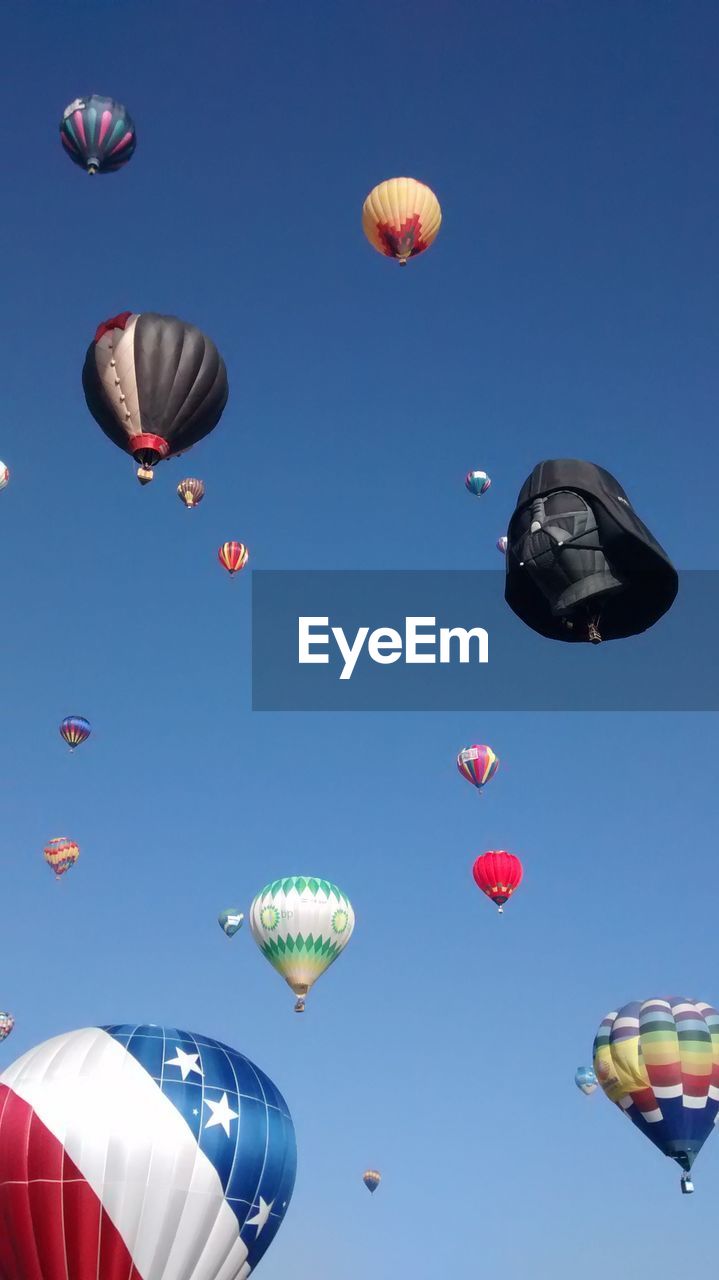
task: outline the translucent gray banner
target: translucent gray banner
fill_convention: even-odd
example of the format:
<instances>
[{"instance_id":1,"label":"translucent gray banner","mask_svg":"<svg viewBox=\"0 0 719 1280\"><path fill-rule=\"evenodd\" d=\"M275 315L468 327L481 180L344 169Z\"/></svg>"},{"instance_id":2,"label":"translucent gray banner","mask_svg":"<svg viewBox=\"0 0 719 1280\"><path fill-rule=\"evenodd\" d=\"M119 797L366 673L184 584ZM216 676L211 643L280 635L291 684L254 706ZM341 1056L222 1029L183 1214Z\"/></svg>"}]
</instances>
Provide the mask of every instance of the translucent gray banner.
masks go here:
<instances>
[{"instance_id":1,"label":"translucent gray banner","mask_svg":"<svg viewBox=\"0 0 719 1280\"><path fill-rule=\"evenodd\" d=\"M679 594L670 612L646 634L596 645L563 643L543 638L526 627L505 604L503 571L255 571L252 575L252 677L254 711L450 711L474 709L502 711L717 711L719 707L716 652L719 635L719 572L690 570L681 574Z\"/></svg>"}]
</instances>

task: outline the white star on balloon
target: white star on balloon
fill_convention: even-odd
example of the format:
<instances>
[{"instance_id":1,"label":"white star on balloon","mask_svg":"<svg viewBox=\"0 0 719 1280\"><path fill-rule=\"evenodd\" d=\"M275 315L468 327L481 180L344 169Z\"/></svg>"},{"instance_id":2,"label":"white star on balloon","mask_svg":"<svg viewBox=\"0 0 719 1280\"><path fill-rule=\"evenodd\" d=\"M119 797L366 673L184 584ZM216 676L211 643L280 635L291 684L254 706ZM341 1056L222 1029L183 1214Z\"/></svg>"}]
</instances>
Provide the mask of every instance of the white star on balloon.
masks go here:
<instances>
[{"instance_id":1,"label":"white star on balloon","mask_svg":"<svg viewBox=\"0 0 719 1280\"><path fill-rule=\"evenodd\" d=\"M236 1113L230 1108L226 1092L224 1092L220 1101L214 1101L210 1099L204 1099L205 1104L211 1109L212 1115L205 1124L204 1129L218 1125L222 1125L227 1137L230 1138L230 1126L231 1120L239 1118L239 1113Z\"/></svg>"},{"instance_id":2,"label":"white star on balloon","mask_svg":"<svg viewBox=\"0 0 719 1280\"><path fill-rule=\"evenodd\" d=\"M182 1076L182 1080L185 1081L190 1073L194 1072L203 1077L204 1073L201 1067L198 1065L199 1053L188 1053L184 1051L179 1047L176 1047L176 1055L175 1059L165 1060L165 1065L173 1065L179 1067Z\"/></svg>"},{"instance_id":3,"label":"white star on balloon","mask_svg":"<svg viewBox=\"0 0 719 1280\"><path fill-rule=\"evenodd\" d=\"M253 1217L247 1219L245 1225L257 1225L257 1230L256 1239L266 1224L270 1215L275 1200L267 1204L260 1194L259 1201L259 1210Z\"/></svg>"}]
</instances>

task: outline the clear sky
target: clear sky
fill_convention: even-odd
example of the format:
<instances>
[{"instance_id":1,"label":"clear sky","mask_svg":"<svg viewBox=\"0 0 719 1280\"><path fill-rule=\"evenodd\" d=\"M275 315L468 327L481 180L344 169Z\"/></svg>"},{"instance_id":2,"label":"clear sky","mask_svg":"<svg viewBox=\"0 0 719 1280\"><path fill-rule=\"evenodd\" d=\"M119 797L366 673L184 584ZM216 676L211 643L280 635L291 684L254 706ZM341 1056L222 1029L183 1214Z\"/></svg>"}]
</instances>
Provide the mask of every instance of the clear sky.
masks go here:
<instances>
[{"instance_id":1,"label":"clear sky","mask_svg":"<svg viewBox=\"0 0 719 1280\"><path fill-rule=\"evenodd\" d=\"M715 0L493 0L224 0L26 0L3 13L2 386L0 453L13 475L0 500L3 665L0 1004L18 1018L0 1064L54 1033L100 1022L162 1021L219 1037L252 1057L284 1091L296 1124L300 1165L293 1205L259 1272L267 1280L302 1277L602 1280L618 1258L623 1272L669 1277L685 1264L688 1238L695 1269L713 1265L719 1141L709 1142L697 1163L694 1199L679 1197L679 1172L599 1095L585 1100L572 1084L603 1014L625 1001L673 991L717 1003L717 718L703 715L266 715L250 712L249 572L231 581L215 561L220 541L245 540L255 568L491 568L520 484L540 458L579 455L608 466L679 567L716 568L717 279L719 274L716 81L719 13ZM209 332L228 363L231 401L215 434L145 488L86 412L79 373L97 323L125 309L176 313ZM220 907L247 904L267 880L289 873L325 875L346 890L358 912L354 940L296 1018L290 992L258 952L247 928L228 942L215 921ZM404 173L429 182L445 213L437 244L404 272L372 251L360 232L361 201L375 182ZM62 154L57 124L68 101L92 90L124 100L138 124L138 151L125 171L90 181ZM527 878L501 919L475 888L469 871L476 853L502 846L523 857ZM503 764L482 800L456 775L455 752L471 741L490 742ZM58 886L42 860L43 843L61 833L80 842L81 861ZM55 728L70 711L92 719L94 737L70 757ZM188 514L173 491L186 466L208 485L203 507ZM463 490L466 469L486 468L494 487L478 502ZM373 1199L359 1181L368 1164L385 1178Z\"/></svg>"}]
</instances>

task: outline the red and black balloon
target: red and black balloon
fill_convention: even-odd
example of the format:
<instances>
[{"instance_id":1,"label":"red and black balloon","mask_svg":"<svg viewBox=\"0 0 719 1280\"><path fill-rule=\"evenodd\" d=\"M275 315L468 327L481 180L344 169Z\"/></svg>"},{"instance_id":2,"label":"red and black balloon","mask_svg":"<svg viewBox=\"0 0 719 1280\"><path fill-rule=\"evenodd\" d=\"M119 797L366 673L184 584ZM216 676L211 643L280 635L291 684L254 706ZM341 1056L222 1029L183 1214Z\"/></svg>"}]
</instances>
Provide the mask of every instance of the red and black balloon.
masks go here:
<instances>
[{"instance_id":1,"label":"red and black balloon","mask_svg":"<svg viewBox=\"0 0 719 1280\"><path fill-rule=\"evenodd\" d=\"M159 461L186 451L213 430L223 413L229 394L226 367L213 341L194 326L174 317L151 313L138 314L127 311L100 324L86 356L83 372L83 387L88 408L106 435L139 463L138 478L142 484L152 479L152 467Z\"/></svg>"}]
</instances>

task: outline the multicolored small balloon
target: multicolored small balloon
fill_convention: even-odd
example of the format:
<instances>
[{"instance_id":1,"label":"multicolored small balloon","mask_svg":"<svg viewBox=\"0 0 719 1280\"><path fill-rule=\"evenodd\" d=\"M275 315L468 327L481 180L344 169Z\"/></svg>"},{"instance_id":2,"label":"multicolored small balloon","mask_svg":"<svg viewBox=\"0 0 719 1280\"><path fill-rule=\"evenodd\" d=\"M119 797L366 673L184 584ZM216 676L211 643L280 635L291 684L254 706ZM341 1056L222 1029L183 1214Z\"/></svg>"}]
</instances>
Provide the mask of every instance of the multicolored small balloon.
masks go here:
<instances>
[{"instance_id":1,"label":"multicolored small balloon","mask_svg":"<svg viewBox=\"0 0 719 1280\"><path fill-rule=\"evenodd\" d=\"M10 472L8 467L0 460L0 490L4 489L8 485L10 477Z\"/></svg>"},{"instance_id":2,"label":"multicolored small balloon","mask_svg":"<svg viewBox=\"0 0 719 1280\"><path fill-rule=\"evenodd\" d=\"M494 777L498 769L500 761L492 749L488 745L474 744L460 751L457 757L457 766L461 775L481 792L482 788Z\"/></svg>"},{"instance_id":3,"label":"multicolored small balloon","mask_svg":"<svg viewBox=\"0 0 719 1280\"><path fill-rule=\"evenodd\" d=\"M506 555L507 551L508 543L508 539L505 535L498 538L496 543L496 547L501 554Z\"/></svg>"},{"instance_id":4,"label":"multicolored small balloon","mask_svg":"<svg viewBox=\"0 0 719 1280\"><path fill-rule=\"evenodd\" d=\"M247 547L242 543L234 541L230 541L223 544L218 551L218 560L224 566L231 576L242 570L248 562L249 554Z\"/></svg>"},{"instance_id":5,"label":"multicolored small balloon","mask_svg":"<svg viewBox=\"0 0 719 1280\"><path fill-rule=\"evenodd\" d=\"M491 480L486 472L480 470L468 472L465 479L465 485L469 492L476 496L483 496L491 486Z\"/></svg>"},{"instance_id":6,"label":"multicolored small balloon","mask_svg":"<svg viewBox=\"0 0 719 1280\"><path fill-rule=\"evenodd\" d=\"M77 98L65 109L60 126L61 140L70 159L92 176L98 173L112 172L120 168L131 158L136 146L135 126L124 106L113 99L91 94L88 98Z\"/></svg>"},{"instance_id":7,"label":"multicolored small balloon","mask_svg":"<svg viewBox=\"0 0 719 1280\"><path fill-rule=\"evenodd\" d=\"M72 751L87 740L91 733L91 725L87 719L77 716L68 716L62 722L59 727L60 734Z\"/></svg>"},{"instance_id":8,"label":"multicolored small balloon","mask_svg":"<svg viewBox=\"0 0 719 1280\"><path fill-rule=\"evenodd\" d=\"M205 486L202 480L195 478L185 478L177 485L177 494L187 509L191 509L197 506L202 500L205 494Z\"/></svg>"},{"instance_id":9,"label":"multicolored small balloon","mask_svg":"<svg viewBox=\"0 0 719 1280\"><path fill-rule=\"evenodd\" d=\"M597 1089L598 1085L597 1077L592 1067L583 1066L585 1067L578 1067L575 1076L575 1083L578 1089L584 1094L589 1096Z\"/></svg>"},{"instance_id":10,"label":"multicolored small balloon","mask_svg":"<svg viewBox=\"0 0 719 1280\"><path fill-rule=\"evenodd\" d=\"M329 881L315 877L291 876L271 882L256 895L250 907L250 926L254 938L263 955L285 980L298 998L294 1008L297 1013L304 1012L306 998L313 984L335 961L349 942L354 928L355 916L351 903L340 889Z\"/></svg>"},{"instance_id":11,"label":"multicolored small balloon","mask_svg":"<svg viewBox=\"0 0 719 1280\"><path fill-rule=\"evenodd\" d=\"M52 839L44 849L44 856L47 863L52 869L58 879L73 866L80 854L79 846L65 837L60 837Z\"/></svg>"},{"instance_id":12,"label":"multicolored small balloon","mask_svg":"<svg viewBox=\"0 0 719 1280\"><path fill-rule=\"evenodd\" d=\"M11 1033L15 1024L15 1020L12 1014L0 1011L0 1042L4 1041Z\"/></svg>"},{"instance_id":13,"label":"multicolored small balloon","mask_svg":"<svg viewBox=\"0 0 719 1280\"><path fill-rule=\"evenodd\" d=\"M522 880L523 870L520 858L504 850L486 852L477 858L473 867L473 876L477 885L487 897L497 905L501 914L503 910L503 905L515 891Z\"/></svg>"},{"instance_id":14,"label":"multicolored small balloon","mask_svg":"<svg viewBox=\"0 0 719 1280\"><path fill-rule=\"evenodd\" d=\"M226 936L233 937L241 927L244 919L244 914L234 909L228 909L221 912L218 917L218 921Z\"/></svg>"},{"instance_id":15,"label":"multicolored small balloon","mask_svg":"<svg viewBox=\"0 0 719 1280\"><path fill-rule=\"evenodd\" d=\"M378 1171L369 1169L363 1175L363 1182L372 1195L373 1194L381 1182L381 1175Z\"/></svg>"}]
</instances>

